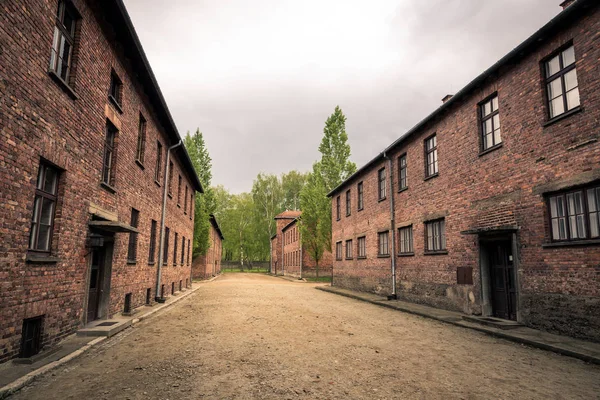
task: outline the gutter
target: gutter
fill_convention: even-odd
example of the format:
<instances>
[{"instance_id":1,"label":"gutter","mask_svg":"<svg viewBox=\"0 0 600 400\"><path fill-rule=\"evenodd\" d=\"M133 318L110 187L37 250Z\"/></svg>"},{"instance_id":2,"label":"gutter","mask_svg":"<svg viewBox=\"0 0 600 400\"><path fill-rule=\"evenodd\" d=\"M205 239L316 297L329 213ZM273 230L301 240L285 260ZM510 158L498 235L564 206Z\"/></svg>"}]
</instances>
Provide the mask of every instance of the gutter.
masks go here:
<instances>
[{"instance_id":1,"label":"gutter","mask_svg":"<svg viewBox=\"0 0 600 400\"><path fill-rule=\"evenodd\" d=\"M396 284L396 252L395 217L394 187L393 168L393 162L386 152L384 152L383 157L388 160L389 171L390 189L390 217L391 239L391 266L392 288L392 293L388 296L388 300L397 299Z\"/></svg>"},{"instance_id":2,"label":"gutter","mask_svg":"<svg viewBox=\"0 0 600 400\"><path fill-rule=\"evenodd\" d=\"M169 170L170 154L172 150L182 145L182 139L176 144L169 147L166 154L165 171L163 182L163 196L161 218L158 261L156 285L155 298L156 302L164 302L163 293L159 297L159 293L161 282L161 272L163 260L164 244L164 233L166 212L166 208L168 188Z\"/></svg>"}]
</instances>

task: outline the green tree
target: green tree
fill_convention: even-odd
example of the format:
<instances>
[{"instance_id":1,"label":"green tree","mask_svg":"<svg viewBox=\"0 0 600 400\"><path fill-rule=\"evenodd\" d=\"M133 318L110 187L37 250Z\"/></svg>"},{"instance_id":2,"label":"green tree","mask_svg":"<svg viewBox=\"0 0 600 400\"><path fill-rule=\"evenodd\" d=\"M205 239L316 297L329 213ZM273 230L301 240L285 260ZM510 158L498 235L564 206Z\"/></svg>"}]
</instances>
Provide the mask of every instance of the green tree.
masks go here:
<instances>
[{"instance_id":1,"label":"green tree","mask_svg":"<svg viewBox=\"0 0 600 400\"><path fill-rule=\"evenodd\" d=\"M326 121L324 129L324 135L319 147L319 151L322 155L321 162L321 172L328 192L335 188L356 171L356 164L349 160L351 153L350 145L348 143L348 137L345 126L346 118L339 106L336 106L334 112Z\"/></svg>"},{"instance_id":2,"label":"green tree","mask_svg":"<svg viewBox=\"0 0 600 400\"><path fill-rule=\"evenodd\" d=\"M282 187L281 183L276 175L259 173L253 183L252 192L252 199L255 204L259 218L264 225L266 229L262 235L268 244L268 240L275 232L276 227L274 218L280 211L281 213L283 196Z\"/></svg>"},{"instance_id":3,"label":"green tree","mask_svg":"<svg viewBox=\"0 0 600 400\"><path fill-rule=\"evenodd\" d=\"M302 173L293 169L292 171L282 174L281 179L281 185L283 193L282 206L282 210L298 210L300 207L300 193L307 180L308 173Z\"/></svg>"},{"instance_id":4,"label":"green tree","mask_svg":"<svg viewBox=\"0 0 600 400\"><path fill-rule=\"evenodd\" d=\"M204 190L204 195L196 194L195 199L195 212L194 229L193 252L194 256L207 254L206 253L210 245L209 234L210 236L210 224L209 219L211 214L215 213L215 203L213 194L210 186L212 178L212 160L209 154L202 132L198 129L193 135L187 134L184 140L185 146Z\"/></svg>"},{"instance_id":5,"label":"green tree","mask_svg":"<svg viewBox=\"0 0 600 400\"><path fill-rule=\"evenodd\" d=\"M309 175L307 181L300 194L300 204L302 211L302 215L299 224L301 239L303 246L315 261L317 278L319 275L319 262L323 255L324 251L331 249L331 205L330 201L327 197L327 191L320 163L317 162L313 164L313 171Z\"/></svg>"}]
</instances>

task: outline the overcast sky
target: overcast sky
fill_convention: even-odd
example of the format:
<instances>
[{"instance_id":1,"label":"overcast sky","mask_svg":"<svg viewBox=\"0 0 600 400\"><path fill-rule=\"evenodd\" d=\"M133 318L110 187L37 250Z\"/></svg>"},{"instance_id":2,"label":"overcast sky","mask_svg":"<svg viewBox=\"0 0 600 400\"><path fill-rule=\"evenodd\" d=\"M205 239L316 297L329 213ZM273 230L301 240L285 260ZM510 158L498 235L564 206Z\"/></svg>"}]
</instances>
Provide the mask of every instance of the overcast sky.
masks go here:
<instances>
[{"instance_id":1,"label":"overcast sky","mask_svg":"<svg viewBox=\"0 0 600 400\"><path fill-rule=\"evenodd\" d=\"M233 192L249 191L255 176L260 172L280 174L293 169L308 171L319 157L318 148L326 119L339 104L347 118L347 130L352 150L352 159L360 167L440 105L443 95L455 93L561 11L559 0L204 0L124 0L127 8L181 135L198 127L204 134L213 162L213 185L222 184Z\"/></svg>"}]
</instances>

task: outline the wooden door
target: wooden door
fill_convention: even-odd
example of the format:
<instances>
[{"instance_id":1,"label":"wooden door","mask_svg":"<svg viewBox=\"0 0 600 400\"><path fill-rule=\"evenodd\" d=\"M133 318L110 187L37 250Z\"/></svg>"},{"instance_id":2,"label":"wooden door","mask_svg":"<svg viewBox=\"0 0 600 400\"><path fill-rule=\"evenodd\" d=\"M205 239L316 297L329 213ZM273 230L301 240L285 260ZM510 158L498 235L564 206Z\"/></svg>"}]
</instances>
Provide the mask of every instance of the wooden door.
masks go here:
<instances>
[{"instance_id":1,"label":"wooden door","mask_svg":"<svg viewBox=\"0 0 600 400\"><path fill-rule=\"evenodd\" d=\"M90 278L89 282L88 295L87 322L95 321L98 317L98 310L102 293L102 284L104 261L104 251L101 247L92 251L92 256Z\"/></svg>"},{"instance_id":2,"label":"wooden door","mask_svg":"<svg viewBox=\"0 0 600 400\"><path fill-rule=\"evenodd\" d=\"M491 284L493 315L498 318L516 320L516 288L514 264L510 241L491 242L489 247L490 261Z\"/></svg>"}]
</instances>

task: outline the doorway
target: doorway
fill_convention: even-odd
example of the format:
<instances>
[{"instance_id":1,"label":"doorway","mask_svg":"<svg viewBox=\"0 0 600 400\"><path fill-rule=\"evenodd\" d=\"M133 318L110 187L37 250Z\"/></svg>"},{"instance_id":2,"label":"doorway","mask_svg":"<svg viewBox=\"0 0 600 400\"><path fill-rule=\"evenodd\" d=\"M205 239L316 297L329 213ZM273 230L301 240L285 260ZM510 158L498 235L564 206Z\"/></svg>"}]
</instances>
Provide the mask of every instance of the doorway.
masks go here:
<instances>
[{"instance_id":1,"label":"doorway","mask_svg":"<svg viewBox=\"0 0 600 400\"><path fill-rule=\"evenodd\" d=\"M103 291L102 290L103 285L102 285L104 273L105 255L105 250L103 246L92 250L91 258L90 275L88 291L87 322L90 322L98 319L99 313L99 307Z\"/></svg>"},{"instance_id":2,"label":"doorway","mask_svg":"<svg viewBox=\"0 0 600 400\"><path fill-rule=\"evenodd\" d=\"M491 306L491 315L498 318L517 321L517 292L516 271L511 239L509 238L498 239L482 241L482 267L486 267L487 271L482 271L482 285L487 287L489 295L489 303Z\"/></svg>"}]
</instances>

